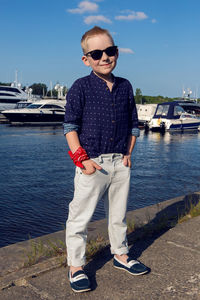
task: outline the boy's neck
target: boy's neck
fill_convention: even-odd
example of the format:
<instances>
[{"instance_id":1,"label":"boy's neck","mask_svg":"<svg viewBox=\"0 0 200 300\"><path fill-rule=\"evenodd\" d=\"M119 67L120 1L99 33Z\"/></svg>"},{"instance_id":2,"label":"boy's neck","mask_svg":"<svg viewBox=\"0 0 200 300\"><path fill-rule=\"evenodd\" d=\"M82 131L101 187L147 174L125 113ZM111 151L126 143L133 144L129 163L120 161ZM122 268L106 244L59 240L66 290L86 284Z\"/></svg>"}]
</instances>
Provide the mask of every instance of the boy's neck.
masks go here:
<instances>
[{"instance_id":1,"label":"boy's neck","mask_svg":"<svg viewBox=\"0 0 200 300\"><path fill-rule=\"evenodd\" d=\"M113 78L112 73L108 74L109 75L99 74L93 71L95 75L104 80L104 82L105 80L107 84L113 84L114 80L113 82Z\"/></svg>"}]
</instances>

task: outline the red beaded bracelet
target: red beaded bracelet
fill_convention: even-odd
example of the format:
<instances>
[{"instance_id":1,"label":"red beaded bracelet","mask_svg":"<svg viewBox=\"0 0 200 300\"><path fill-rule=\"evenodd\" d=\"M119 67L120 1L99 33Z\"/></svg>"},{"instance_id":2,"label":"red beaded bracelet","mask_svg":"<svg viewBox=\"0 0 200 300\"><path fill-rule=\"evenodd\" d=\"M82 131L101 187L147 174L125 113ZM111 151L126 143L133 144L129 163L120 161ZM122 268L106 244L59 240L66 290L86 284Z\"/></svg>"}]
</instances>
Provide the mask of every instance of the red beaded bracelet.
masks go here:
<instances>
[{"instance_id":1,"label":"red beaded bracelet","mask_svg":"<svg viewBox=\"0 0 200 300\"><path fill-rule=\"evenodd\" d=\"M70 157L73 161L75 165L81 168L84 168L83 164L81 162L85 160L88 160L89 158L85 150L80 146L76 151L74 154L70 151L68 151L68 153Z\"/></svg>"}]
</instances>

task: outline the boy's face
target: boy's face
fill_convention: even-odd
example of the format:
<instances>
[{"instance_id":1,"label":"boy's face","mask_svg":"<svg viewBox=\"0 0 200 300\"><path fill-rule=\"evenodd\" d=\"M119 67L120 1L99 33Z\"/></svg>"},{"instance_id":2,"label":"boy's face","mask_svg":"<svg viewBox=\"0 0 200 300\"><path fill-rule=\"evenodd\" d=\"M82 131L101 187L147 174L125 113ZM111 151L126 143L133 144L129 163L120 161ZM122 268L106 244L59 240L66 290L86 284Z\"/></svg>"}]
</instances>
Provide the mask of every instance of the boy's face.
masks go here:
<instances>
[{"instance_id":1,"label":"boy's face","mask_svg":"<svg viewBox=\"0 0 200 300\"><path fill-rule=\"evenodd\" d=\"M116 65L118 56L118 50L114 56L108 56L104 51L101 58L96 60L91 57L90 54L86 56L85 54L82 58L82 59L86 66L90 66L96 74L105 78L109 77ZM108 48L109 47L113 46L113 42L107 34L102 34L89 38L87 41L87 53L94 50L104 50Z\"/></svg>"}]
</instances>

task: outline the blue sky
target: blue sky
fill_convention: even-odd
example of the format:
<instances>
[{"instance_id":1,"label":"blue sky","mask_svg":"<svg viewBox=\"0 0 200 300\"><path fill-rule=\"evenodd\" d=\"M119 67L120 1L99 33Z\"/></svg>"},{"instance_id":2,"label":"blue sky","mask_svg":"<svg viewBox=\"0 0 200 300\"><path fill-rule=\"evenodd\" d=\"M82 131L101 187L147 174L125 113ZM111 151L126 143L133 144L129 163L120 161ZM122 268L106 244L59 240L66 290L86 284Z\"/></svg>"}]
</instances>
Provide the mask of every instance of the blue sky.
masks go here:
<instances>
[{"instance_id":1,"label":"blue sky","mask_svg":"<svg viewBox=\"0 0 200 300\"><path fill-rule=\"evenodd\" d=\"M120 49L120 56L114 74L129 79L135 89L139 87L144 95L161 95L170 97L181 96L183 87L189 88L200 97L200 40L199 36L200 22L200 0L194 0L90 0L86 1L68 0L0 0L0 24L1 28L0 65L0 82L12 82L15 77L15 70L18 70L18 79L25 85L41 82L50 86L50 81L54 84L58 83L70 87L77 78L87 75L91 71L81 62L81 53L80 41L82 34L95 25L108 29L113 35L116 44Z\"/></svg>"}]
</instances>

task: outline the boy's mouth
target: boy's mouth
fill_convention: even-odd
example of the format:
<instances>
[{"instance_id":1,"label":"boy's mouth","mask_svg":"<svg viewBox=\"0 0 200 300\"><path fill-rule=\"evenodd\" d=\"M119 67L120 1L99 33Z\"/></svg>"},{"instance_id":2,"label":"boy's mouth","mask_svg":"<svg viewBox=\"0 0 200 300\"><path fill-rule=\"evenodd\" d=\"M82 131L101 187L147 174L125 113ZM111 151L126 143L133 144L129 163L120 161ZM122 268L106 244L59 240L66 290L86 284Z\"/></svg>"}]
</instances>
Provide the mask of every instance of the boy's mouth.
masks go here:
<instances>
[{"instance_id":1,"label":"boy's mouth","mask_svg":"<svg viewBox=\"0 0 200 300\"><path fill-rule=\"evenodd\" d=\"M113 62L109 62L109 63L102 64L101 66L108 66Z\"/></svg>"}]
</instances>

